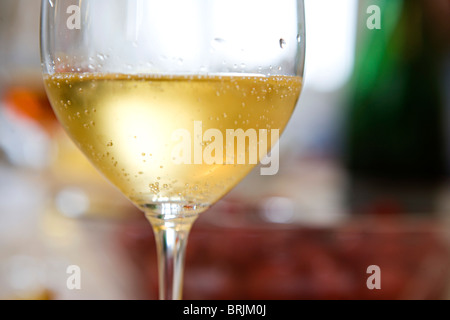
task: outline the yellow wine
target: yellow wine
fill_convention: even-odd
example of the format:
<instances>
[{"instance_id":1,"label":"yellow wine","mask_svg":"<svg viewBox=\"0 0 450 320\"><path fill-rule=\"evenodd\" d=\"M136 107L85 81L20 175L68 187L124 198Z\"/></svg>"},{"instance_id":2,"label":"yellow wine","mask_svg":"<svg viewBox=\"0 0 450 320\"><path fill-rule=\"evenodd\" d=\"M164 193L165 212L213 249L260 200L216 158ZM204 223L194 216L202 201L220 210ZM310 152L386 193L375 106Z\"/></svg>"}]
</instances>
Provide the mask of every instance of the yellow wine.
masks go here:
<instances>
[{"instance_id":1,"label":"yellow wine","mask_svg":"<svg viewBox=\"0 0 450 320\"><path fill-rule=\"evenodd\" d=\"M66 73L45 77L46 88L57 117L75 142L96 167L101 172L132 201L146 211L161 210L162 203L180 207L180 214L188 212L200 213L223 196L250 172L256 165L248 155L244 163L232 159L243 159L242 154L230 155L230 150L247 153L260 145L263 134L268 134L267 149L272 148L270 133L276 130L283 131L296 105L302 86L302 79L298 77L278 76L274 77L254 76L161 76L110 74L78 74ZM231 148L226 138L231 130L260 134L256 140L246 137L247 146L242 149L237 145ZM215 162L202 157L207 153L212 157ZM259 162L263 152L256 155ZM183 133L190 136L183 140ZM224 139L218 139L221 133Z\"/></svg>"}]
</instances>

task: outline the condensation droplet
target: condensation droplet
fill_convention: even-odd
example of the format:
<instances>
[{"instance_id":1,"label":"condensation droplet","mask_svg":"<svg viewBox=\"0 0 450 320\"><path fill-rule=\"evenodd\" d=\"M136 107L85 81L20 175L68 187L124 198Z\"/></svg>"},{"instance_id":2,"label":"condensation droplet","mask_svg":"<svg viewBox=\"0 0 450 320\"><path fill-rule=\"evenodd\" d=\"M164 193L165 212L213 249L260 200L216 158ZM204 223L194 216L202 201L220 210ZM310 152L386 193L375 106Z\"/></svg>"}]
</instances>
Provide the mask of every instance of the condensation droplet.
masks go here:
<instances>
[{"instance_id":1,"label":"condensation droplet","mask_svg":"<svg viewBox=\"0 0 450 320\"><path fill-rule=\"evenodd\" d=\"M281 38L279 42L281 50L282 49L283 49L285 48L287 44L285 40Z\"/></svg>"},{"instance_id":2,"label":"condensation droplet","mask_svg":"<svg viewBox=\"0 0 450 320\"><path fill-rule=\"evenodd\" d=\"M216 38L212 41L215 43L220 44L224 44L226 41L224 39L220 38Z\"/></svg>"}]
</instances>

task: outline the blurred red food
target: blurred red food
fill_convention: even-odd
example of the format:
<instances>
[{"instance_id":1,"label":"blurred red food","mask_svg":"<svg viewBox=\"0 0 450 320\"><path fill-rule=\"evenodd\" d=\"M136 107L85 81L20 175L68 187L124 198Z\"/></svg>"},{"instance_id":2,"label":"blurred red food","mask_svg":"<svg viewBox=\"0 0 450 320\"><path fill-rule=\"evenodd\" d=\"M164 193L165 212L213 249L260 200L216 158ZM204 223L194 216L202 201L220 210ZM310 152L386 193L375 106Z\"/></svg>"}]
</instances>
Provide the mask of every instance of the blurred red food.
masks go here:
<instances>
[{"instance_id":1,"label":"blurred red food","mask_svg":"<svg viewBox=\"0 0 450 320\"><path fill-rule=\"evenodd\" d=\"M400 217L393 218L375 217L355 220L333 228L309 228L292 225L276 225L265 223L236 227L215 225L210 223L218 212L212 211L207 219L200 219L192 230L187 250L184 293L184 298L191 300L215 299L220 300L233 299L292 300L307 299L444 299L449 278L449 249L440 228L433 222L407 220ZM119 240L133 260L140 268L144 277L149 299L157 299L157 267L153 235L147 222L143 219L125 226L119 236ZM381 290L368 290L366 282L369 276L366 269L372 265L378 265L381 270Z\"/></svg>"}]
</instances>

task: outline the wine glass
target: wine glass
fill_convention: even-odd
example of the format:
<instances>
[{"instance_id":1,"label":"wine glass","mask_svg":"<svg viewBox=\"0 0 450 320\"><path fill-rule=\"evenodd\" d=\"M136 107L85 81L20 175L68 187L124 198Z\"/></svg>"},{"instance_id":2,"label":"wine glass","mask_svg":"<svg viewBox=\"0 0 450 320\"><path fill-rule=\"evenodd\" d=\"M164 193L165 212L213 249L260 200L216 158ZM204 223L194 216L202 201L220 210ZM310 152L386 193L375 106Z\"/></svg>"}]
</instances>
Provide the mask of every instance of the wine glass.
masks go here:
<instances>
[{"instance_id":1,"label":"wine glass","mask_svg":"<svg viewBox=\"0 0 450 320\"><path fill-rule=\"evenodd\" d=\"M42 0L41 47L44 79L47 93L57 117L70 136L97 169L131 201L145 213L153 228L157 244L160 299L182 299L184 255L189 232L195 220L243 179L268 153L277 142L297 103L301 91L305 51L304 0L115 0ZM276 166L261 169L262 174L276 174Z\"/></svg>"}]
</instances>

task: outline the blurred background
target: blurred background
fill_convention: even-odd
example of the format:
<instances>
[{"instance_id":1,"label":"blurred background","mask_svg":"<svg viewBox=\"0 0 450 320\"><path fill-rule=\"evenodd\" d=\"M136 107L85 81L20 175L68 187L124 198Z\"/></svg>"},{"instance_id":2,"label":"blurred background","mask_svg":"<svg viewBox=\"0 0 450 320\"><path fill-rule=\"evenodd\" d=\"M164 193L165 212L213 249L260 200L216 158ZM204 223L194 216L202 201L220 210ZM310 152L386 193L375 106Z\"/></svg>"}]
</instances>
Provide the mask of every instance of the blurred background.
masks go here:
<instances>
[{"instance_id":1,"label":"blurred background","mask_svg":"<svg viewBox=\"0 0 450 320\"><path fill-rule=\"evenodd\" d=\"M304 90L297 109L282 139L280 173L276 176L260 176L256 170L225 198L199 219L191 233L187 254L184 297L188 299L446 299L450 298L450 80L450 0L305 0L307 24L307 58ZM0 0L0 299L154 299L158 296L155 247L151 229L143 216L95 172L59 127L46 98L40 73L39 42L40 0ZM67 290L67 268L76 264L82 269L82 290ZM381 270L381 290L369 290L366 285L369 265L378 265ZM367 9L376 4L381 10L381 29L371 29L375 12Z\"/></svg>"}]
</instances>

